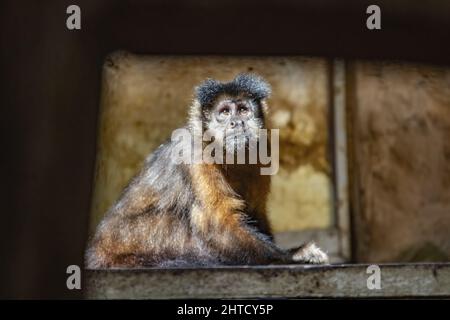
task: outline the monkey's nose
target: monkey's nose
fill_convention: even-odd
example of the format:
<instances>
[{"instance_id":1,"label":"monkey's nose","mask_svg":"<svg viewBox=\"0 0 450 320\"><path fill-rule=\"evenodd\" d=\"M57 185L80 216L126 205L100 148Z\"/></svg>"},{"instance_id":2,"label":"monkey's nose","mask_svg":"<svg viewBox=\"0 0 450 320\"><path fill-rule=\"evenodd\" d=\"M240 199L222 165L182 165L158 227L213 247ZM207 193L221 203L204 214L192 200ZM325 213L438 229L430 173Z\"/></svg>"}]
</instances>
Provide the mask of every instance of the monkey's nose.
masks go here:
<instances>
[{"instance_id":1,"label":"monkey's nose","mask_svg":"<svg viewBox=\"0 0 450 320\"><path fill-rule=\"evenodd\" d=\"M232 129L233 129L238 126L241 122L242 121L235 120L231 120L229 124Z\"/></svg>"}]
</instances>

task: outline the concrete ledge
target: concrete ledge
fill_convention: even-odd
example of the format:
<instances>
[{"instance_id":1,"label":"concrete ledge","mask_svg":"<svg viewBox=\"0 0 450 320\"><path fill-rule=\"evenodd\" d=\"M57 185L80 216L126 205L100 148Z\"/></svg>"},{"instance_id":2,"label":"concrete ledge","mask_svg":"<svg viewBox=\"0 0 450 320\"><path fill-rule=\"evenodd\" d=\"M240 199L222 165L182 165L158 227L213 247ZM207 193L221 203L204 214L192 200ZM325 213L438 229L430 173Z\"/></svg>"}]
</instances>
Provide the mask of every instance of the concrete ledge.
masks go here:
<instances>
[{"instance_id":1,"label":"concrete ledge","mask_svg":"<svg viewBox=\"0 0 450 320\"><path fill-rule=\"evenodd\" d=\"M357 264L320 266L300 265L268 266L247 266L189 269L140 269L86 270L88 298L99 299L167 299L200 298L324 298L328 297L355 298L381 297L386 298L417 297L450 297L450 263L427 264L380 264L381 274L381 290L368 290L367 279L371 274L366 273L367 265Z\"/></svg>"}]
</instances>

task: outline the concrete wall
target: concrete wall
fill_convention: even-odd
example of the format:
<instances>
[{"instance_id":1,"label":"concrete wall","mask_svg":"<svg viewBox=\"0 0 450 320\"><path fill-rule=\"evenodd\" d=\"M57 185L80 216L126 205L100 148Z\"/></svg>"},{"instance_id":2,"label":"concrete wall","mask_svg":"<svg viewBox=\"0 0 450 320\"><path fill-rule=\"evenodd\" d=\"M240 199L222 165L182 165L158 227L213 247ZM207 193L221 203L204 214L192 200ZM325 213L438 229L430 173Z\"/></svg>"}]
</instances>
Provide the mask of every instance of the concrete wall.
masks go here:
<instances>
[{"instance_id":1,"label":"concrete wall","mask_svg":"<svg viewBox=\"0 0 450 320\"><path fill-rule=\"evenodd\" d=\"M274 128L280 128L280 171L272 180L273 184L269 204L270 218L275 231L285 231L309 228L325 228L331 225L331 192L330 165L327 155L328 134L327 85L328 66L325 60L296 57L248 57L140 56L118 51L108 58L104 67L97 165L91 227L95 226L129 180L137 171L146 155L168 138L174 129L184 124L192 97L194 86L208 77L229 80L240 72L254 72L266 78L272 86L273 94L269 102L271 108L270 117Z\"/></svg>"},{"instance_id":2,"label":"concrete wall","mask_svg":"<svg viewBox=\"0 0 450 320\"><path fill-rule=\"evenodd\" d=\"M358 261L439 261L450 260L450 69L428 66L397 63L373 63L359 61L351 64L348 76L350 85L348 89L352 121L352 138L354 146L354 159L351 172L354 179L354 194L359 203L353 208L356 254Z\"/></svg>"}]
</instances>

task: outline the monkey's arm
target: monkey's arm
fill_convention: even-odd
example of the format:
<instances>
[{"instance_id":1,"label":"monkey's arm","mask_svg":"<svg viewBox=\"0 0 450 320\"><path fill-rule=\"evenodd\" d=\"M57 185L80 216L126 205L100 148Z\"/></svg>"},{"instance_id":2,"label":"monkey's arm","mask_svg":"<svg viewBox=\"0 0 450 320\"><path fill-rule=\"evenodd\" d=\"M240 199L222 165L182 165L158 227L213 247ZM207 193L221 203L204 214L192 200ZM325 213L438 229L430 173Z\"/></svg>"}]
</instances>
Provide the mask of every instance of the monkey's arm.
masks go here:
<instances>
[{"instance_id":1,"label":"monkey's arm","mask_svg":"<svg viewBox=\"0 0 450 320\"><path fill-rule=\"evenodd\" d=\"M276 246L268 237L252 227L247 225L242 214L237 208L227 207L234 202L232 199L223 199L221 206L214 210L210 210L210 208L204 208L195 207L191 216L191 223L195 232L207 245L212 252L216 254L224 262L232 264L258 264L281 263L292 263L292 254L285 252Z\"/></svg>"},{"instance_id":2,"label":"monkey's arm","mask_svg":"<svg viewBox=\"0 0 450 320\"><path fill-rule=\"evenodd\" d=\"M195 165L192 174L194 187L199 201L194 207L191 213L191 222L193 229L205 242L213 252L217 252L218 256L230 263L242 264L293 263L292 255L280 249L266 236L250 225L245 221L246 217L244 213L245 203L230 188L217 168L212 165Z\"/></svg>"},{"instance_id":3,"label":"monkey's arm","mask_svg":"<svg viewBox=\"0 0 450 320\"><path fill-rule=\"evenodd\" d=\"M227 183L218 169L212 165L194 166L192 173L194 187L199 200L191 212L191 221L194 231L201 236L214 252L218 252L219 256L225 258L229 262L253 264L282 263L310 263L319 264L328 262L328 256L311 242L298 248L289 250L282 250L273 243L269 237L247 223L247 217L245 213L246 205L234 192Z\"/></svg>"}]
</instances>

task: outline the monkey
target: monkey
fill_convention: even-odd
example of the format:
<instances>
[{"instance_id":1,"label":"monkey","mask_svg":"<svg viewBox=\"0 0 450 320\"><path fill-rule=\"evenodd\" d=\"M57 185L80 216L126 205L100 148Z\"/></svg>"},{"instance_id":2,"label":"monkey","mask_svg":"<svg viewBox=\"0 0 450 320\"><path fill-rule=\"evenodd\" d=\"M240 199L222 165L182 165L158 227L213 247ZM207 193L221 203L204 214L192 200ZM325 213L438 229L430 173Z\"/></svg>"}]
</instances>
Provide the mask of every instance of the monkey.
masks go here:
<instances>
[{"instance_id":1,"label":"monkey","mask_svg":"<svg viewBox=\"0 0 450 320\"><path fill-rule=\"evenodd\" d=\"M328 256L312 242L291 250L283 250L274 243L271 229L267 216L267 199L270 188L270 175L260 175L261 164L195 163L174 163L171 159L174 149L184 142L167 140L145 159L142 169L131 181L101 221L88 245L85 256L87 268L105 268L177 267L306 263L317 264L328 263ZM257 139L257 131L266 127L268 107L267 99L271 93L271 86L261 77L254 74L240 74L227 83L208 78L196 87L187 122L183 128L194 136L211 131L220 147L228 154L247 148L250 139Z\"/></svg>"}]
</instances>

